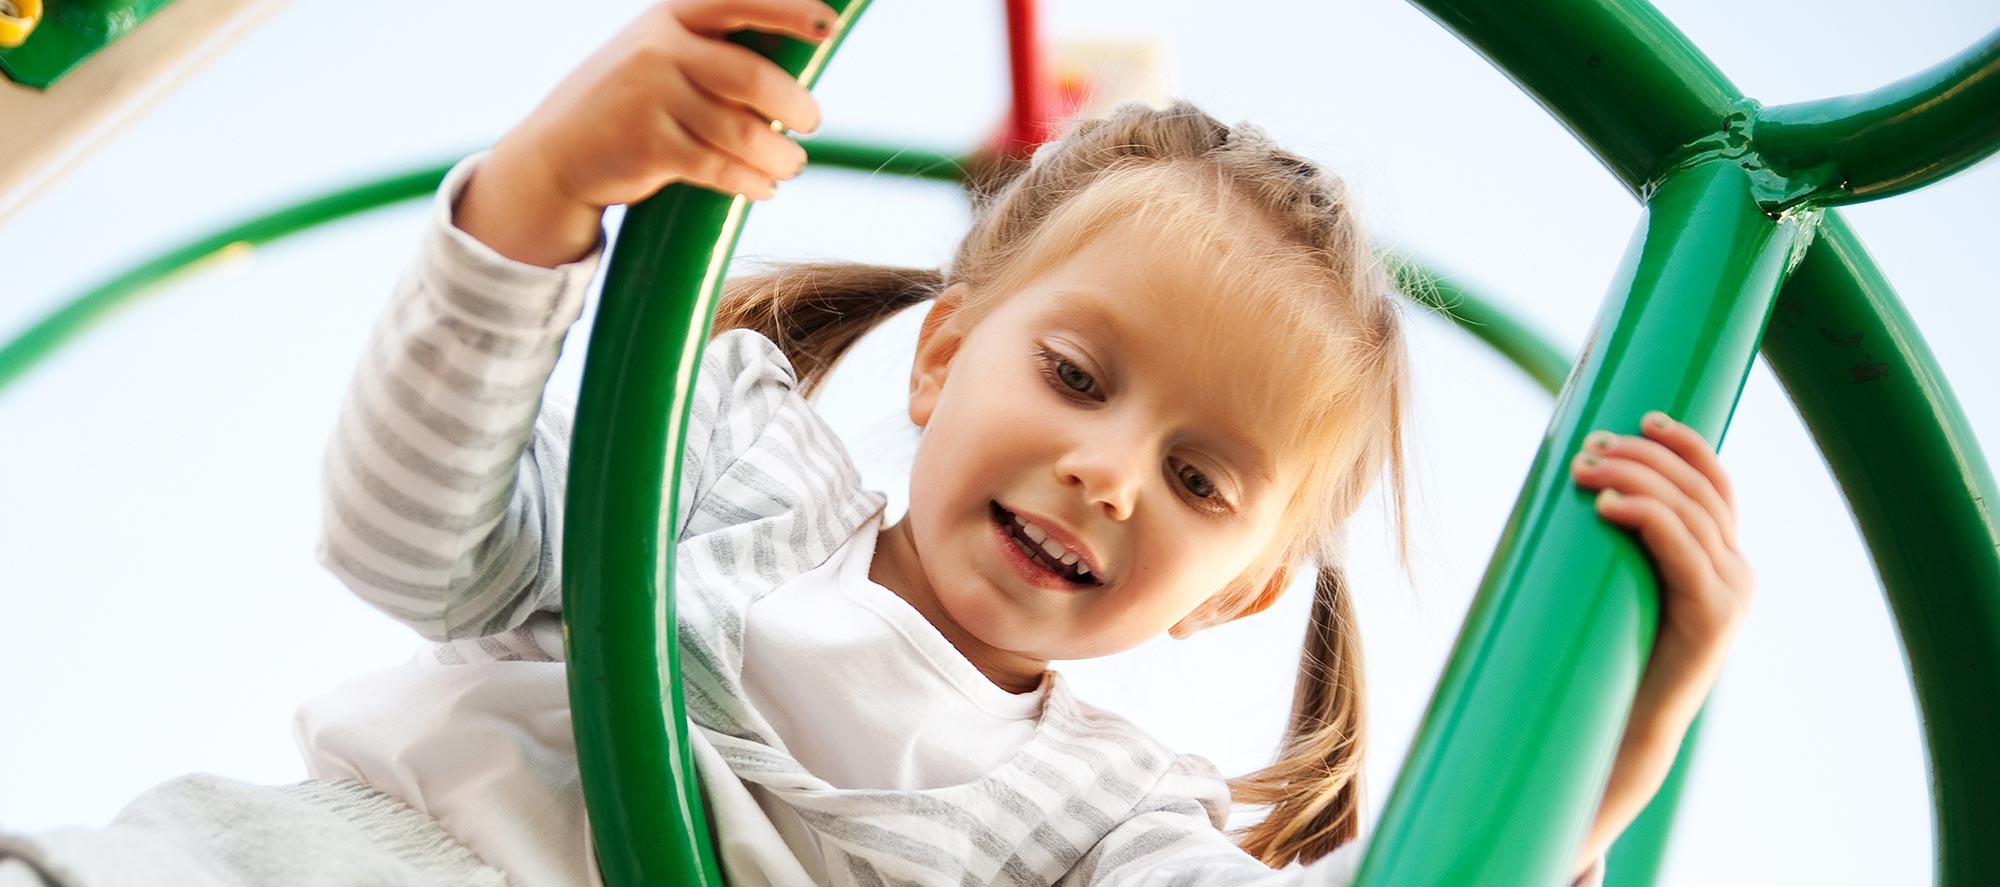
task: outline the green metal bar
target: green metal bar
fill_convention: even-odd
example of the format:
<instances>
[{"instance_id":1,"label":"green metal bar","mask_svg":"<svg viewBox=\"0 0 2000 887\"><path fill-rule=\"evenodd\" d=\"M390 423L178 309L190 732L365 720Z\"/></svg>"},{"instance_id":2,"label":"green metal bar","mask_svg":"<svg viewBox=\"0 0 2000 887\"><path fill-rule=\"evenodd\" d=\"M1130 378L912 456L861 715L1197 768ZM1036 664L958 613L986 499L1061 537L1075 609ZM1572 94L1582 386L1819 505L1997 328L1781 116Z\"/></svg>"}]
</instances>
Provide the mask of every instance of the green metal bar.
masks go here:
<instances>
[{"instance_id":1,"label":"green metal bar","mask_svg":"<svg viewBox=\"0 0 2000 887\"><path fill-rule=\"evenodd\" d=\"M67 302L0 347L0 391L72 339L185 272L244 247L261 245L359 213L432 194L455 160L395 174L296 202L171 248L95 286ZM811 165L955 182L970 161L952 154L834 138L803 140Z\"/></svg>"},{"instance_id":2,"label":"green metal bar","mask_svg":"<svg viewBox=\"0 0 2000 887\"><path fill-rule=\"evenodd\" d=\"M1446 275L1433 264L1423 263L1403 253L1391 261L1398 289L1410 299L1441 314L1451 322L1494 349L1525 372L1538 384L1552 395L1559 392L1573 365L1573 357L1498 304L1482 297L1462 283Z\"/></svg>"},{"instance_id":3,"label":"green metal bar","mask_svg":"<svg viewBox=\"0 0 2000 887\"><path fill-rule=\"evenodd\" d=\"M1682 171L1661 183L1615 280L1574 379L1563 390L1547 433L1360 870L1358 885L1507 885L1559 883L1568 877L1578 843L1594 816L1654 634L1659 606L1652 569L1635 539L1597 517L1590 494L1571 481L1567 465L1592 428L1634 434L1644 410L1662 408L1716 441L1721 441L1783 274L1803 241L1811 213L1773 222L1752 198L1749 174L1732 163L1714 162Z\"/></svg>"},{"instance_id":4,"label":"green metal bar","mask_svg":"<svg viewBox=\"0 0 2000 887\"><path fill-rule=\"evenodd\" d=\"M1515 364L1552 395L1558 394L1574 364L1573 358L1496 303L1484 299L1458 281L1404 253L1390 264L1396 269L1398 288L1414 301L1435 310ZM1696 753L1700 728L1706 714L1697 717L1658 792L1617 839L1608 855L1605 880L1607 887L1646 887L1654 882L1665 855L1675 813Z\"/></svg>"},{"instance_id":5,"label":"green metal bar","mask_svg":"<svg viewBox=\"0 0 2000 887\"><path fill-rule=\"evenodd\" d=\"M2000 884L2000 769L2000 565L2000 533L1993 510L2000 498L1990 466L1938 364L1885 278L1837 212L1827 212L1816 242L1784 288L1762 344L1763 353L1813 435L1866 540L1909 661L1927 747L1936 840L1937 883L1951 887Z\"/></svg>"},{"instance_id":6,"label":"green metal bar","mask_svg":"<svg viewBox=\"0 0 2000 887\"><path fill-rule=\"evenodd\" d=\"M262 244L365 211L431 193L450 167L450 163L423 167L314 197L258 216L168 250L96 286L47 315L0 348L0 391L23 375L28 369L92 326L176 276L232 250Z\"/></svg>"},{"instance_id":7,"label":"green metal bar","mask_svg":"<svg viewBox=\"0 0 2000 887\"><path fill-rule=\"evenodd\" d=\"M1842 173L1826 165L1802 165L1795 132L1830 138L1840 129L1785 129L1810 122L1813 108L1835 121L1828 104L1811 103L1764 111L1764 115L1647 4L1551 0L1412 0L1505 72L1572 129L1630 191L1643 196L1674 169L1719 159L1740 164L1758 179L1753 190L1769 212L1807 201L1841 202ZM2000 871L1990 852L1972 851L1973 835L1996 833L1992 814L1968 820L1968 798L2000 794L2000 777L1958 748L1971 738L1948 732L1957 723L1981 724L1971 736L1992 736L1994 687L1986 679L1994 653L1992 603L1964 603L1974 621L1952 638L1952 651L1974 649L1966 633L1985 633L1983 653L1962 653L1971 660L1957 681L1915 674L1926 713L1924 725L1935 773L1940 884L2000 884ZM1940 375L1928 371L1923 385L1905 385L1900 395L1923 407L1928 417L1872 428L1869 413L1839 414L1839 405L1853 400L1819 391L1825 413L1814 433L1843 487L1862 470L1838 464L1845 442L1829 440L1819 428L1867 427L1871 434L1894 439L1869 446L1876 477L1898 477L1908 467L1895 459L1956 449L1975 454L1946 464L1962 469L1956 482L1921 485L1959 517L1968 508L1984 521L1977 529L1924 540L1933 564L1974 563L1981 578L1966 595L1990 595L1995 544L1990 521L1993 481ZM1867 150L1856 153L1864 189L1910 186L1947 174L1991 151L1991 100L1990 39L1927 73L1937 82L1961 81L1960 88L1932 88L1924 74L1891 87L1877 99L1922 118L1923 130L1948 141L1900 170L1886 162L1895 141L1854 128ZM1811 258L1816 283L1791 289L1819 294L1819 300L1787 297L1791 310L1820 330L1874 329L1903 367L1932 367L1923 341L1851 234L1835 220L1837 259ZM1884 567L1883 559L1903 560L1907 541L1894 533L1895 523L1879 519L1860 522L1894 610L1917 611L1917 585L1900 585L1909 571ZM1665 835L1678 777L1673 777L1613 849L1617 859L1657 859L1664 846L1634 846ZM1975 714L1931 715L1944 709L1945 685L1986 688ZM1793 372L1837 389L1841 375L1833 366L1802 366ZM1650 883L1650 872L1608 869L1608 881L1634 887ZM1905 628L1906 645L1928 642L1933 633ZM1627 80L1606 83L1596 72L1626 68ZM1862 361L1845 369L1865 374L1890 363ZM1915 671L1938 654L1921 654L1907 647ZM1966 129L1952 134L1934 131L1957 117ZM1766 341L1764 351L1776 370L1784 358ZM1924 111L1926 94L1952 109ZM1905 140L1932 137L1905 123ZM1684 745L1677 771L1691 758ZM1922 521L1920 509L1899 517Z\"/></svg>"},{"instance_id":8,"label":"green metal bar","mask_svg":"<svg viewBox=\"0 0 2000 887\"><path fill-rule=\"evenodd\" d=\"M677 183L629 209L613 250L586 359L574 427L562 570L569 684L581 777L600 870L607 887L722 884L691 750L680 675L674 583L681 462L695 377L711 326L715 300L751 201ZM816 47L767 34L737 37L811 86L868 1L834 0L839 13L829 38Z\"/></svg>"},{"instance_id":9,"label":"green metal bar","mask_svg":"<svg viewBox=\"0 0 2000 887\"><path fill-rule=\"evenodd\" d=\"M1821 206L1870 200L1912 190L1965 169L2000 149L2000 29L1959 54L1918 74L1866 93L1765 108L1755 116L1752 132L1756 147L1766 164L1789 177L1804 172L1832 184L1832 192L1812 195L1814 204Z\"/></svg>"},{"instance_id":10,"label":"green metal bar","mask_svg":"<svg viewBox=\"0 0 2000 887\"><path fill-rule=\"evenodd\" d=\"M1457 281L1405 255L1391 266L1396 268L1399 289L1416 302L1432 308L1518 366L1552 395L1558 394L1574 363L1571 357L1496 304L1483 299ZM1654 882L1667 848L1676 809L1695 755L1702 716L1697 717L1658 792L1617 839L1608 856L1605 880L1607 887L1646 887Z\"/></svg>"},{"instance_id":11,"label":"green metal bar","mask_svg":"<svg viewBox=\"0 0 2000 887\"><path fill-rule=\"evenodd\" d=\"M901 148L873 143L822 138L809 138L799 142L807 151L810 165L847 168L870 173L883 173L920 179L963 184L968 166L974 162L969 155L949 153L919 148Z\"/></svg>"},{"instance_id":12,"label":"green metal bar","mask_svg":"<svg viewBox=\"0 0 2000 887\"><path fill-rule=\"evenodd\" d=\"M1634 194L1664 173L1684 146L1721 129L1743 96L1679 30L1648 3L1605 0L1410 0L1415 5L1477 51L1563 122Z\"/></svg>"}]
</instances>

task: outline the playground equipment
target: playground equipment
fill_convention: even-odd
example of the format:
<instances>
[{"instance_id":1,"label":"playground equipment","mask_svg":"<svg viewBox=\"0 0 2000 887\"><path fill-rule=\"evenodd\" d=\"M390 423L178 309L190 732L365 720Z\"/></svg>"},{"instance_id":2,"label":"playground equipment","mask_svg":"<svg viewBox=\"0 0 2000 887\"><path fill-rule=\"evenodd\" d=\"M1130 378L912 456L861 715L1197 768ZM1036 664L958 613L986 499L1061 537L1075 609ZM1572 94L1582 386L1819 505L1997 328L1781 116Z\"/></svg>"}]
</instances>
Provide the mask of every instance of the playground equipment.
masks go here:
<instances>
[{"instance_id":1,"label":"playground equipment","mask_svg":"<svg viewBox=\"0 0 2000 887\"><path fill-rule=\"evenodd\" d=\"M1863 526L1910 658L1930 751L1940 884L2000 883L2000 849L1979 842L2000 815L1977 800L2000 788L2000 766L1981 743L2000 723L2000 539L1991 516L1993 477L1921 339L1833 206L1921 187L2000 148L2000 33L1935 68L1868 95L1762 109L1742 96L1657 13L1644 5L1523 0L1487 5L1430 1L1418 4L1499 65L1567 124L1648 207L1638 235L1573 374L1364 863L1360 883L1555 884L1574 836L1593 811L1657 614L1650 573L1634 545L1599 522L1560 468L1587 428L1633 426L1642 408L1663 407L1719 442L1755 350L1761 348L1813 432ZM676 528L659 524L687 406L715 295L749 202L678 186L632 209L615 250L590 352L577 422L569 520L586 522L565 550L573 702L592 821L607 884L718 882L684 738L673 649L672 546ZM1620 842L1609 870L1615 883L1649 882L1670 790ZM781 41L750 40L810 84L862 10L860 0L845 7L833 38L817 50ZM429 172L341 197L339 212L435 185ZM815 140L812 161L872 164L879 152ZM1011 151L1046 136L1043 113L1017 113ZM1476 782L1498 788L1474 806L1449 787ZM1530 668L1554 649L1591 668ZM23 365L12 345L0 351L0 382ZM956 177L954 158L931 156L927 175ZM1544 379L1557 351L1525 345L1512 355L1539 354ZM1463 838L1418 849L1409 838L1430 833ZM1033 9L1019 2L1009 6L1017 36ZM311 213L268 221L295 228Z\"/></svg>"},{"instance_id":2,"label":"playground equipment","mask_svg":"<svg viewBox=\"0 0 2000 887\"><path fill-rule=\"evenodd\" d=\"M2000 884L2000 845L1977 839L2000 831L2000 810L1979 801L2000 789L2000 765L1986 740L2000 724L2000 534L1985 503L1996 496L1992 476L1931 356L1834 206L1913 189L1957 171L2000 148L2000 32L1933 69L1866 95L1765 109L1745 98L1663 17L1642 2L1416 0L1418 5L1495 63L1565 122L1646 207L1646 214L1554 417L1358 875L1358 885L1558 883L1599 798L1658 618L1651 570L1633 540L1602 524L1562 468L1589 428L1633 428L1644 409L1663 408L1718 442L1760 346L1814 433L1863 527L1912 664L1932 765L1940 884ZM614 249L587 360L576 422L565 550L565 612L573 639L569 675L589 810L606 884L719 883L684 729L674 636L672 517L661 527L661 503L673 500L689 398L721 281L749 202L678 185L631 209ZM866 3L853 0L824 46L766 45L765 52L810 85ZM1650 882L1658 846L1618 853L1609 867L1622 883ZM1861 335L1873 361L1818 337L1820 327ZM1564 651L1558 668L1542 665L1549 651ZM1628 837L1645 842L1658 832L1642 826ZM1483 798L1453 787L1493 786Z\"/></svg>"}]
</instances>

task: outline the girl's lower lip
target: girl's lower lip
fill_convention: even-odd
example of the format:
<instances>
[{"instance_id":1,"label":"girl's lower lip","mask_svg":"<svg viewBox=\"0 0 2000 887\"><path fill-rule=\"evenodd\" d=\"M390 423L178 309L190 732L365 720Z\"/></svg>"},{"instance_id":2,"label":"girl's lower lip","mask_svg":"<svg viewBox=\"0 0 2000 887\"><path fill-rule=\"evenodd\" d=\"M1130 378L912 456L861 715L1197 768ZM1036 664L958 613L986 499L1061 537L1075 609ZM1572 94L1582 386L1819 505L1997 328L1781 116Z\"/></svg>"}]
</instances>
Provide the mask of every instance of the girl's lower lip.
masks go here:
<instances>
[{"instance_id":1,"label":"girl's lower lip","mask_svg":"<svg viewBox=\"0 0 2000 887\"><path fill-rule=\"evenodd\" d=\"M1016 543L1010 531L1001 521L1005 520L999 513L991 514L993 533L1004 557L1019 576L1032 585L1049 590L1071 592L1083 590L1086 586L1075 583L1056 575L1034 560Z\"/></svg>"}]
</instances>

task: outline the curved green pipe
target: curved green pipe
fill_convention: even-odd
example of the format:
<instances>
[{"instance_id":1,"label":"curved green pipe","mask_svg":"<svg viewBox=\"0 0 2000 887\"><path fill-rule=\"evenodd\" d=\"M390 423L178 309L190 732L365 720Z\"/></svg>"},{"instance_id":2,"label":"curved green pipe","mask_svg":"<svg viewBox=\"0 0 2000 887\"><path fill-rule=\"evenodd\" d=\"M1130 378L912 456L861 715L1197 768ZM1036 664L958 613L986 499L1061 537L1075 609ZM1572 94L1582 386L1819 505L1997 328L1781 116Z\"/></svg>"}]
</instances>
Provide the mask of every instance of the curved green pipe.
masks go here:
<instances>
[{"instance_id":1,"label":"curved green pipe","mask_svg":"<svg viewBox=\"0 0 2000 887\"><path fill-rule=\"evenodd\" d=\"M1765 163L1788 173L1824 166L1816 175L1833 185L1833 192L1815 195L1812 202L1821 206L1875 199L1912 190L1971 166L2000 149L2000 29L1953 57L1910 77L1866 93L1770 107L1757 112L1751 132Z\"/></svg>"},{"instance_id":2,"label":"curved green pipe","mask_svg":"<svg viewBox=\"0 0 2000 887\"><path fill-rule=\"evenodd\" d=\"M884 173L912 178L962 184L970 160L966 155L919 148L897 148L862 142L819 138L807 138L800 141L812 165L839 167L873 173Z\"/></svg>"},{"instance_id":3,"label":"curved green pipe","mask_svg":"<svg viewBox=\"0 0 2000 887\"><path fill-rule=\"evenodd\" d=\"M1625 185L1637 194L1645 183L1663 173L1684 146L1720 129L1742 94L1704 55L1650 3L1603 0L1411 0L1412 4L1447 28L1522 88L1571 131Z\"/></svg>"},{"instance_id":4,"label":"curved green pipe","mask_svg":"<svg viewBox=\"0 0 2000 887\"><path fill-rule=\"evenodd\" d=\"M1554 40L1516 39L1490 41L1516 55L1513 64L1494 59L1571 126L1627 186L1640 193L1662 184L1655 180L1678 144L1691 143L1703 117L1717 119L1727 129L1729 108L1738 98L1730 85L1648 6L1562 9L1551 3L1524 3L1507 10L1576 15L1586 40L1565 39L1560 31ZM1971 676L1956 682L1924 673L1940 667L1917 662L1914 645L1951 632L1937 630L1938 616L1903 584L1921 565L1884 566L1882 536L1894 534L1894 526L1864 515L1857 509L1910 649L1938 779L1940 877L1950 884L1985 881L1995 868L1990 856L1967 852L1972 836L1991 831L1960 811L1980 812L1962 799L1989 795L1994 780L1991 770L1968 766L1964 752L1940 753L1940 732L1949 732L1945 745L1965 736L1964 732L1941 731L1935 712L1947 702L1958 706L1973 688L1993 700L1991 668L1984 665ZM1847 463L1900 455L1910 439L1927 437L1959 458L1948 463L1942 482L1935 479L1923 486L1946 497L1970 489L1992 496L1992 479L1940 377L1908 393L1919 398L1921 418L1884 436L1891 444L1854 445L1838 452L1822 438L1821 443L1845 488L1856 467ZM1886 286L1862 281L1878 274L1856 244L1851 247L1828 247L1811 255L1837 254L1825 276L1808 288L1851 308L1856 304L1880 314L1885 309L1867 302L1879 296L1883 304L1895 306ZM1993 558L1988 544L1986 558L1975 557L1968 563L1972 579L1965 606L1987 608L1948 644L1953 649L1984 649L1992 659ZM1980 497L1967 506L1969 513L1952 515L1967 530L1939 543L1944 554L1928 563L1959 563L1951 557L1995 538L1991 520ZM1904 318L1879 318L1888 338L1910 354L1897 354L1908 368L1928 364L1928 355ZM1494 20L1461 11L1443 2L1429 5L1463 36L1484 26L1498 36L1509 29L1493 29ZM1577 75L1583 71L1630 64L1634 76L1626 83ZM1826 429L1853 432L1855 421L1831 414L1820 419ZM1972 710L1973 729L1989 728L1993 720L1990 706ZM1792 305L1801 318L1825 314L1826 304ZM725 208L723 229L741 224L741 212ZM1866 361L1847 370L1866 374L1889 364ZM1971 774L1970 784L1945 778L1946 771ZM1943 786L1973 786L1949 799ZM1518 31L1506 36L1518 39L1528 32ZM1932 657L1950 662L1949 654Z\"/></svg>"},{"instance_id":5,"label":"curved green pipe","mask_svg":"<svg viewBox=\"0 0 2000 887\"><path fill-rule=\"evenodd\" d=\"M1522 370L1551 395L1558 393L1573 365L1574 358L1500 305L1482 298L1464 284L1440 271L1436 265L1417 261L1404 253L1392 262L1398 289L1412 300L1443 315L1447 320L1493 348Z\"/></svg>"},{"instance_id":6,"label":"curved green pipe","mask_svg":"<svg viewBox=\"0 0 2000 887\"><path fill-rule=\"evenodd\" d=\"M1991 516L1994 479L1948 385L1880 273L1835 211L1824 216L1821 244L1807 252L1772 328L1823 337L1840 348L1870 343L1859 357L1766 339L1763 353L1793 394L1855 515L1902 633L1917 692L1932 769L1939 884L1953 886L2000 883L2000 850L1974 836L2000 833L2000 806L1979 807L1968 799L2000 796L2000 767L1963 747L2000 733L2000 674L1988 666L2000 650L2000 535ZM1688 151L1742 126L1746 108L1739 91L1649 4L1583 0L1412 0L1528 91L1578 136L1634 195L1652 195L1662 182L1706 159ZM1928 512L1884 496L1885 484L1941 506ZM1766 165L1755 153L1734 157L1717 152L1753 171ZM1970 584L1932 585L1925 579L1951 573ZM1981 90L1990 89L1991 75L1976 72L1964 79ZM1621 83L1597 75L1609 68L1625 73ZM1640 884L1614 870L1607 871L1611 882ZM1977 47L1959 58L1981 59L1985 50Z\"/></svg>"},{"instance_id":7,"label":"curved green pipe","mask_svg":"<svg viewBox=\"0 0 2000 887\"><path fill-rule=\"evenodd\" d=\"M377 179L291 204L169 249L83 292L0 346L0 391L97 323L182 276L241 246L263 245L356 214L400 202L432 196L456 159ZM1396 260L1398 288L1412 300L1438 312L1455 325L1496 350L1552 395L1559 389L1572 363L1567 352L1508 309L1434 266L1404 254ZM804 141L811 165L958 183L972 162L960 155L821 137Z\"/></svg>"},{"instance_id":8,"label":"curved green pipe","mask_svg":"<svg viewBox=\"0 0 2000 887\"><path fill-rule=\"evenodd\" d=\"M722 884L691 746L680 675L674 584L681 460L695 381L724 275L752 201L677 183L629 208L613 248L586 356L574 423L562 566L567 675L584 798L603 881L608 887ZM735 37L811 87L868 0L833 0L839 12L830 36L817 47L766 34Z\"/></svg>"},{"instance_id":9,"label":"curved green pipe","mask_svg":"<svg viewBox=\"0 0 2000 887\"><path fill-rule=\"evenodd\" d=\"M1762 344L1762 353L1788 393L1830 468L1868 545L1910 668L1929 758L1937 883L1951 887L2000 884L2000 771L2000 564L2000 527L1993 512L2000 496L1987 460L1935 358L1886 279L1843 219L1829 210L1817 241L1786 285Z\"/></svg>"},{"instance_id":10,"label":"curved green pipe","mask_svg":"<svg viewBox=\"0 0 2000 887\"><path fill-rule=\"evenodd\" d=\"M368 210L434 192L451 163L428 166L382 178L289 205L169 249L92 288L41 319L0 347L0 391L20 377L31 367L95 323L189 269L240 245L258 245Z\"/></svg>"},{"instance_id":11,"label":"curved green pipe","mask_svg":"<svg viewBox=\"0 0 2000 887\"><path fill-rule=\"evenodd\" d=\"M432 195L456 159L398 173L296 202L168 249L93 287L54 310L0 347L0 391L71 339L179 275L242 246L261 245L368 210ZM931 150L893 147L837 138L802 139L812 165L959 183L968 161L960 156Z\"/></svg>"}]
</instances>

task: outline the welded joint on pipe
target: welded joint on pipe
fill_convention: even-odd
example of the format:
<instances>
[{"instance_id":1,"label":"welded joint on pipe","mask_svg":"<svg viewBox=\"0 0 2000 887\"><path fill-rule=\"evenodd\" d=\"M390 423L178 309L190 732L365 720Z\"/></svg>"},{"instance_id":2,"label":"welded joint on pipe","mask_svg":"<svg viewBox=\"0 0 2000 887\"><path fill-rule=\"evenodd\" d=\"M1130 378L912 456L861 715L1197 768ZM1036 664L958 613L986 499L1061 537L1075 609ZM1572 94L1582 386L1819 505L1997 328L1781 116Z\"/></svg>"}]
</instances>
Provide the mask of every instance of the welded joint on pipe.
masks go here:
<instances>
[{"instance_id":1,"label":"welded joint on pipe","mask_svg":"<svg viewBox=\"0 0 2000 887\"><path fill-rule=\"evenodd\" d=\"M1738 165L1749 174L1752 197L1767 214L1781 220L1800 206L1847 193L1847 179L1830 153L1802 154L1786 158L1769 157L1758 150L1755 131L1763 106L1756 99L1742 98L1732 103L1718 121L1716 131L1692 141L1671 154L1658 172L1648 177L1640 192L1642 201L1650 199L1663 181L1690 168L1721 160Z\"/></svg>"}]
</instances>

